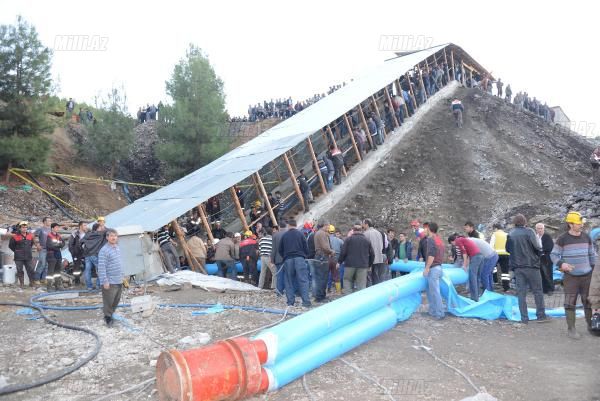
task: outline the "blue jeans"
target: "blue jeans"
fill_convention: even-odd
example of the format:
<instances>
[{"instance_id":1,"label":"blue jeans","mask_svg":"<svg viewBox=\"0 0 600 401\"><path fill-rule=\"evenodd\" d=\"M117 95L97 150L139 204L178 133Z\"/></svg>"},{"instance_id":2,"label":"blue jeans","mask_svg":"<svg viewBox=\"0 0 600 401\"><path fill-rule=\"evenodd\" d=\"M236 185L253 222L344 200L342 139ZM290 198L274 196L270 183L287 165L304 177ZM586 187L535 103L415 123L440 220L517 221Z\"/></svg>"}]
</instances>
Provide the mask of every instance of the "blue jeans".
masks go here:
<instances>
[{"instance_id":1,"label":"blue jeans","mask_svg":"<svg viewBox=\"0 0 600 401\"><path fill-rule=\"evenodd\" d=\"M334 171L327 173L326 182L326 187L328 191L331 191L333 187L334 175Z\"/></svg>"},{"instance_id":2,"label":"blue jeans","mask_svg":"<svg viewBox=\"0 0 600 401\"><path fill-rule=\"evenodd\" d=\"M480 275L480 279L482 286L484 290L493 291L493 279L492 274L493 270L497 263L499 258L497 254L496 254L484 260L483 268L481 270Z\"/></svg>"},{"instance_id":3,"label":"blue jeans","mask_svg":"<svg viewBox=\"0 0 600 401\"><path fill-rule=\"evenodd\" d=\"M479 254L470 257L469 269L468 273L469 279L469 286L470 298L476 302L479 300L480 278L480 272L483 268L484 260L483 255Z\"/></svg>"},{"instance_id":4,"label":"blue jeans","mask_svg":"<svg viewBox=\"0 0 600 401\"><path fill-rule=\"evenodd\" d=\"M301 257L287 258L284 263L284 267L286 283L285 285L287 289L286 291L287 303L288 306L293 306L295 302L295 291L293 290L296 286L296 283L301 297L303 306L310 306L311 304L309 296L309 275L308 266L304 258Z\"/></svg>"},{"instance_id":5,"label":"blue jeans","mask_svg":"<svg viewBox=\"0 0 600 401\"><path fill-rule=\"evenodd\" d=\"M85 256L85 265L84 276L86 285L88 290L93 289L92 274L92 266L98 268L98 256ZM100 289L100 284L98 278L96 281L96 289Z\"/></svg>"},{"instance_id":6,"label":"blue jeans","mask_svg":"<svg viewBox=\"0 0 600 401\"><path fill-rule=\"evenodd\" d=\"M427 295L429 306L429 314L436 318L443 318L445 314L440 291L440 278L442 277L443 273L442 269L440 265L436 266L432 266L427 277L428 284L427 291Z\"/></svg>"},{"instance_id":7,"label":"blue jeans","mask_svg":"<svg viewBox=\"0 0 600 401\"><path fill-rule=\"evenodd\" d=\"M38 256L38 262L34 275L34 280L38 280L45 279L46 277L48 264L47 263L47 249L43 249L39 251Z\"/></svg>"},{"instance_id":8,"label":"blue jeans","mask_svg":"<svg viewBox=\"0 0 600 401\"><path fill-rule=\"evenodd\" d=\"M305 259L306 262L308 267L309 275L309 292L312 292L314 296L314 292L317 285L316 284L316 278L315 265L319 262L315 259Z\"/></svg>"}]
</instances>

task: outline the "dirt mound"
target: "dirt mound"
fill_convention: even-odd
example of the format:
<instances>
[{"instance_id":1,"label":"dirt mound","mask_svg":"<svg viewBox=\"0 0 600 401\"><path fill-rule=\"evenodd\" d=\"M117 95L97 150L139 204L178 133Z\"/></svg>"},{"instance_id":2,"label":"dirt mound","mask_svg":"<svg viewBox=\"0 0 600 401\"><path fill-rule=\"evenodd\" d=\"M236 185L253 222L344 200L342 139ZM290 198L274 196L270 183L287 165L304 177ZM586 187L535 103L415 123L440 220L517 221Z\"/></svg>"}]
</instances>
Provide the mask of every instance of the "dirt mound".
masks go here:
<instances>
[{"instance_id":1,"label":"dirt mound","mask_svg":"<svg viewBox=\"0 0 600 401\"><path fill-rule=\"evenodd\" d=\"M566 211L568 195L590 185L590 171L587 161L593 145L584 138L567 130L560 130L527 112L522 112L498 98L472 89L459 88L457 94L465 106L464 126L461 130L455 126L450 111L450 98L445 99L434 107L407 135L394 150L389 158L363 180L353 193L348 194L328 215L332 222L347 226L357 219L371 216L379 227L393 227L406 231L411 219L434 220L447 230L462 230L462 225L467 219L490 227L493 222L504 220L517 210L523 211L528 218L538 215L557 215Z\"/></svg>"}]
</instances>

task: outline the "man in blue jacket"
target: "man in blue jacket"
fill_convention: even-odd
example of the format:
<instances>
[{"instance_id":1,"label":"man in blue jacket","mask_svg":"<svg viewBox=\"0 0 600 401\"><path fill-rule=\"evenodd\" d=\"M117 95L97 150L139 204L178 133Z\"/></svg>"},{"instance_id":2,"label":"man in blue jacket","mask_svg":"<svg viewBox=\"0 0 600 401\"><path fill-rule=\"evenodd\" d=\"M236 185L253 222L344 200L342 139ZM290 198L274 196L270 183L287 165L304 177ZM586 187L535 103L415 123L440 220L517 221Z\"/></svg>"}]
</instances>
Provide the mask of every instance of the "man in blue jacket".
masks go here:
<instances>
[{"instance_id":1,"label":"man in blue jacket","mask_svg":"<svg viewBox=\"0 0 600 401\"><path fill-rule=\"evenodd\" d=\"M311 307L311 302L309 296L309 272L306 260L308 253L308 248L306 240L303 234L297 229L295 219L290 219L287 224L288 229L282 237L279 246L278 252L283 258L285 277L285 287L288 289L296 288L299 290L303 307ZM295 302L295 295L294 291L286 290L287 306L293 306Z\"/></svg>"}]
</instances>

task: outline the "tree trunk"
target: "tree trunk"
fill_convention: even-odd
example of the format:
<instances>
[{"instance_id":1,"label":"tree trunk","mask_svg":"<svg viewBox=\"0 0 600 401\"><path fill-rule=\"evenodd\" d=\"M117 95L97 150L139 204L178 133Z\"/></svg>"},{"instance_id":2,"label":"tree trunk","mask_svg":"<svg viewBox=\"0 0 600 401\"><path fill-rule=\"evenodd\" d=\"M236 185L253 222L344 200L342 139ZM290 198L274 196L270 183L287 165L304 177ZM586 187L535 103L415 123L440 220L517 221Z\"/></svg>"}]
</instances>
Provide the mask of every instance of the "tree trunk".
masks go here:
<instances>
[{"instance_id":1,"label":"tree trunk","mask_svg":"<svg viewBox=\"0 0 600 401\"><path fill-rule=\"evenodd\" d=\"M10 171L12 167L12 161L9 161L8 164L6 171L5 182L8 185L10 181L10 175L11 175Z\"/></svg>"}]
</instances>

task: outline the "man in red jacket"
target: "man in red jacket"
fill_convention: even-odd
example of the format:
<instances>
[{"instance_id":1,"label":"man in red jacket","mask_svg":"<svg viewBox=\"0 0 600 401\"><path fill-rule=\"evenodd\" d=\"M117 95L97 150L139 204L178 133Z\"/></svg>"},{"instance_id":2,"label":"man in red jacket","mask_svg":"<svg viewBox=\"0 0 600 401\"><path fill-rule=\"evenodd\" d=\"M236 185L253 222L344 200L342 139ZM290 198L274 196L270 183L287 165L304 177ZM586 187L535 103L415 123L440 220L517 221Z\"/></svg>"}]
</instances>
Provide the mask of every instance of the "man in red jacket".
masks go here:
<instances>
[{"instance_id":1,"label":"man in red jacket","mask_svg":"<svg viewBox=\"0 0 600 401\"><path fill-rule=\"evenodd\" d=\"M24 266L29 280L29 286L33 288L34 276L34 271L32 261L32 249L34 242L33 234L28 233L28 223L24 221L21 221L18 226L19 232L13 235L9 242L9 248L14 252L14 258L17 270L17 275L20 287L24 288Z\"/></svg>"}]
</instances>

